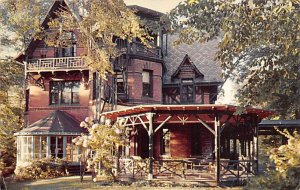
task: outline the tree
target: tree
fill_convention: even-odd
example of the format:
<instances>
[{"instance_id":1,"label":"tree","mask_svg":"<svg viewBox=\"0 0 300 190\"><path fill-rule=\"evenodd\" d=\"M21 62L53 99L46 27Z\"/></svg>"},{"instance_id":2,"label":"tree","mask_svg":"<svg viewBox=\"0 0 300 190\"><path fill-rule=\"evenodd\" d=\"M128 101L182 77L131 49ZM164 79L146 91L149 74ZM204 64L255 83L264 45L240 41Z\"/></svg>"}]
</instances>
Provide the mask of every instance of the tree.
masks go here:
<instances>
[{"instance_id":1,"label":"tree","mask_svg":"<svg viewBox=\"0 0 300 190\"><path fill-rule=\"evenodd\" d=\"M2 36L0 36L1 42L6 46L10 46L14 47L16 51L23 51L29 43L36 32L42 30L41 24L50 6L53 1L49 0L34 0L36 1L28 0L2 0L0 3L0 11L1 9L0 18L0 26L6 30L6 33Z\"/></svg>"},{"instance_id":2,"label":"tree","mask_svg":"<svg viewBox=\"0 0 300 190\"><path fill-rule=\"evenodd\" d=\"M270 158L273 162L275 166L275 171L270 170L266 172L261 176L255 177L248 182L246 189L299 189L300 187L300 135L296 130L292 134L285 130L282 132L277 129L277 131L288 139L288 143L286 145L282 145L277 148L273 148L270 153Z\"/></svg>"},{"instance_id":3,"label":"tree","mask_svg":"<svg viewBox=\"0 0 300 190\"><path fill-rule=\"evenodd\" d=\"M118 156L118 147L128 144L126 136L129 132L127 128L126 130L121 124L117 123L112 126L108 123L103 123L99 124L98 121L94 122L91 118L87 117L85 121L81 122L80 126L87 129L89 133L88 135L83 135L74 139L73 142L74 144L83 148L84 152L81 156L86 156L87 161L88 165L87 168L92 169L97 171L99 164L101 165L102 170L106 173L110 175L116 180L114 172L113 174L113 169L118 169L115 167L115 163L114 156ZM94 152L91 156L90 152L86 152L86 150L91 150ZM87 155L84 154L87 153Z\"/></svg>"},{"instance_id":4,"label":"tree","mask_svg":"<svg viewBox=\"0 0 300 190\"><path fill-rule=\"evenodd\" d=\"M67 46L74 42L65 35L70 31L76 31L79 41L78 41L86 50L84 58L86 63L87 63L93 71L98 71L101 77L105 79L108 73L113 73L111 68L112 62L115 58L119 56L119 52L116 46L115 38L119 38L131 42L134 38L138 38L143 43L147 45L148 40L151 38L143 27L141 27L141 22L132 10L128 9L123 1L115 0L94 0L90 1L78 0L74 0L70 9L62 9L57 13L58 18L54 19L48 24L50 29L57 29L52 31L45 30L39 34L50 46Z\"/></svg>"},{"instance_id":5,"label":"tree","mask_svg":"<svg viewBox=\"0 0 300 190\"><path fill-rule=\"evenodd\" d=\"M16 159L16 150L14 133L21 129L23 125L23 89L22 91L23 83L23 70L22 66L18 65L14 62L5 60L0 60L0 70L1 68L0 77L0 168L3 167L14 166Z\"/></svg>"},{"instance_id":6,"label":"tree","mask_svg":"<svg viewBox=\"0 0 300 190\"><path fill-rule=\"evenodd\" d=\"M180 33L180 37L177 43L182 43L203 42L217 38L221 38L216 55L216 59L221 62L223 73L225 80L231 78L242 85L237 94L239 102L242 106L255 106L259 105L265 108L272 108L277 110L282 118L299 118L300 96L300 64L299 56L300 48L300 14L299 10L300 0L247 0L237 1L231 0L227 1L217 0L187 0L172 10L169 16L172 24L172 29Z\"/></svg>"}]
</instances>

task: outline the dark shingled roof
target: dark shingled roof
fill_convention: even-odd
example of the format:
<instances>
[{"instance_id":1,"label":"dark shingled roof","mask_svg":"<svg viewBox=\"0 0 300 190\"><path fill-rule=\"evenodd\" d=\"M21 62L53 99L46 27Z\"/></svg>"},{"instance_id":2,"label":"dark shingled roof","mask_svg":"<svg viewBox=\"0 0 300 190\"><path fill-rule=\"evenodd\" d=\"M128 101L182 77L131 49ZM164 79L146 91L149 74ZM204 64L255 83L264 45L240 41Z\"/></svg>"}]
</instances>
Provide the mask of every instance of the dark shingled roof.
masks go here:
<instances>
[{"instance_id":1,"label":"dark shingled roof","mask_svg":"<svg viewBox=\"0 0 300 190\"><path fill-rule=\"evenodd\" d=\"M259 123L259 127L271 127L273 128L274 126L283 127L300 127L300 120L298 119L296 120L264 120Z\"/></svg>"},{"instance_id":2,"label":"dark shingled roof","mask_svg":"<svg viewBox=\"0 0 300 190\"><path fill-rule=\"evenodd\" d=\"M173 43L178 37L177 35L168 35L168 48L167 55L165 59L166 72L164 76L164 84L168 84L171 83L171 76L174 74L186 55L188 55L193 63L197 68L204 76L202 82L223 82L221 75L221 70L220 63L214 60L215 55L217 48L218 40L213 40L206 43L194 43L190 45L184 44L174 46Z\"/></svg>"},{"instance_id":3,"label":"dark shingled roof","mask_svg":"<svg viewBox=\"0 0 300 190\"><path fill-rule=\"evenodd\" d=\"M66 134L75 135L73 134L80 135L81 133L85 133L88 131L84 128L80 127L80 122L70 115L64 111L56 110L46 117L37 121L26 128L15 134L18 135L25 135L32 134L30 135L49 134L59 134L63 135Z\"/></svg>"},{"instance_id":4,"label":"dark shingled roof","mask_svg":"<svg viewBox=\"0 0 300 190\"><path fill-rule=\"evenodd\" d=\"M143 17L151 18L157 20L159 20L161 16L165 15L164 14L160 12L150 9L136 5L131 5L127 6L128 8L133 10L137 12L135 13L140 16L145 16Z\"/></svg>"}]
</instances>

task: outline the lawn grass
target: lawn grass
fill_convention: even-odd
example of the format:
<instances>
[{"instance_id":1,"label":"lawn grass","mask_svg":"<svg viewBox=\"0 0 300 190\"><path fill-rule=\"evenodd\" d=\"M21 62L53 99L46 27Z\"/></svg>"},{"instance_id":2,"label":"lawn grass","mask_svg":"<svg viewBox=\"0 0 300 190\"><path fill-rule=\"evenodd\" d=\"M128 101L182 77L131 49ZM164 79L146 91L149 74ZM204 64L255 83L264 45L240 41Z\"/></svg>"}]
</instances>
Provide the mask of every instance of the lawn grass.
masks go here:
<instances>
[{"instance_id":1,"label":"lawn grass","mask_svg":"<svg viewBox=\"0 0 300 190\"><path fill-rule=\"evenodd\" d=\"M177 190L181 190L192 189L189 187L153 187L137 185L134 184L125 186L118 183L110 183L103 181L96 182L92 182L91 176L85 176L83 183L80 183L80 176L71 176L69 177L63 177L51 179L31 181L8 181L7 186L8 190L53 190L57 189L62 190L93 189L97 189L120 190L164 190L168 189ZM221 188L215 187L216 188L210 187L212 188L206 187L191 188L197 190L201 190L210 189L208 190L217 189ZM237 190L241 188L233 188Z\"/></svg>"}]
</instances>

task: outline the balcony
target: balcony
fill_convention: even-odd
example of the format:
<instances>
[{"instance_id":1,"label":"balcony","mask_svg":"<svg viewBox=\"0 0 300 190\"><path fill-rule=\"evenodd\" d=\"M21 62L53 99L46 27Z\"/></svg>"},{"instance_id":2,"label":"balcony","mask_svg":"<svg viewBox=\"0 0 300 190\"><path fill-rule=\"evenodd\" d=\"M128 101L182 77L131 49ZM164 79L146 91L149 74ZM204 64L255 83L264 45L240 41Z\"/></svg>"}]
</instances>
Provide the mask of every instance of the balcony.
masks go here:
<instances>
[{"instance_id":1,"label":"balcony","mask_svg":"<svg viewBox=\"0 0 300 190\"><path fill-rule=\"evenodd\" d=\"M85 70L89 68L87 67L89 66L85 65L84 60L80 57L60 57L58 58L49 58L33 59L29 59L26 64L26 72L35 72L48 71L52 72L57 71L64 71L81 70Z\"/></svg>"},{"instance_id":2,"label":"balcony","mask_svg":"<svg viewBox=\"0 0 300 190\"><path fill-rule=\"evenodd\" d=\"M116 41L117 47L122 54L126 53L132 56L138 56L144 58L153 59L161 61L163 59L162 55L162 51L160 47L148 47L143 44L139 42L135 42L129 43L128 42L124 40L119 39Z\"/></svg>"}]
</instances>

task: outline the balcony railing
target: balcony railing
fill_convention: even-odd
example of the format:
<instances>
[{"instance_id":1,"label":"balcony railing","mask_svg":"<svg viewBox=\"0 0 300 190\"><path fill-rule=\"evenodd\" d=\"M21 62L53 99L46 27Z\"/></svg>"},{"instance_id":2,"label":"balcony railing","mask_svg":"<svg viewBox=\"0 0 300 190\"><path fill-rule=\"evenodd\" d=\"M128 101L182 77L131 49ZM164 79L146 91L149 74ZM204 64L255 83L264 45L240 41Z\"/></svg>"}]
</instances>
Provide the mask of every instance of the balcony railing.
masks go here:
<instances>
[{"instance_id":1,"label":"balcony railing","mask_svg":"<svg viewBox=\"0 0 300 190\"><path fill-rule=\"evenodd\" d=\"M80 57L61 57L59 58L48 58L34 59L30 59L27 61L26 68L27 71L38 71L45 70L49 71L64 70L80 70L89 68L85 65L85 64L83 59Z\"/></svg>"},{"instance_id":2,"label":"balcony railing","mask_svg":"<svg viewBox=\"0 0 300 190\"><path fill-rule=\"evenodd\" d=\"M139 42L135 42L129 43L128 42L124 40L119 39L115 42L117 43L117 47L120 51L122 53L127 53L133 55L137 55L145 57L157 59L161 60L162 58L162 52L160 47L148 47L143 44Z\"/></svg>"}]
</instances>

